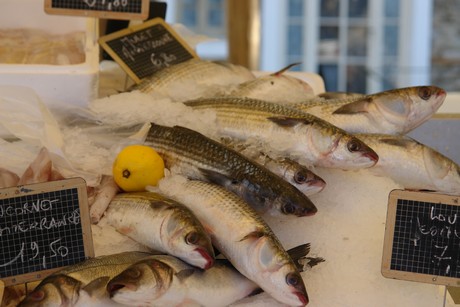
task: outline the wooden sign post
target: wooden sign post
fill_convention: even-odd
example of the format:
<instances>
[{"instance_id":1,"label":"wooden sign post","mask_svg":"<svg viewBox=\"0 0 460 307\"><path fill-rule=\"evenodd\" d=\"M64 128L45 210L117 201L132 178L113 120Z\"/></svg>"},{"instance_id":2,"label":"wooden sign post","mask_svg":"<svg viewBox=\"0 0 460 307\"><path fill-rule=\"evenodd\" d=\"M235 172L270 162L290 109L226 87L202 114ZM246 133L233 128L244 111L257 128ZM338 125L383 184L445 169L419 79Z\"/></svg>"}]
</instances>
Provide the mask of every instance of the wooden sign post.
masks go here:
<instances>
[{"instance_id":1,"label":"wooden sign post","mask_svg":"<svg viewBox=\"0 0 460 307\"><path fill-rule=\"evenodd\" d=\"M80 262L94 255L87 201L86 184L82 178L73 178L64 180L0 189L0 244L1 248L0 259L0 278L7 286L41 279L62 267Z\"/></svg>"},{"instance_id":2,"label":"wooden sign post","mask_svg":"<svg viewBox=\"0 0 460 307\"><path fill-rule=\"evenodd\" d=\"M443 285L460 286L460 208L459 197L441 194L400 190L395 190L390 193L388 207L382 264L382 276L398 279Z\"/></svg>"},{"instance_id":3,"label":"wooden sign post","mask_svg":"<svg viewBox=\"0 0 460 307\"><path fill-rule=\"evenodd\" d=\"M197 56L193 49L183 40L161 18L155 18L142 24L109 34L100 38L99 42L102 47L125 71L136 83L140 83L141 79L149 76L163 68L188 60Z\"/></svg>"},{"instance_id":4,"label":"wooden sign post","mask_svg":"<svg viewBox=\"0 0 460 307\"><path fill-rule=\"evenodd\" d=\"M143 20L147 19L149 12L149 0L45 0L45 12L49 14L82 16L99 18L124 19L129 20L134 19L139 19Z\"/></svg>"}]
</instances>

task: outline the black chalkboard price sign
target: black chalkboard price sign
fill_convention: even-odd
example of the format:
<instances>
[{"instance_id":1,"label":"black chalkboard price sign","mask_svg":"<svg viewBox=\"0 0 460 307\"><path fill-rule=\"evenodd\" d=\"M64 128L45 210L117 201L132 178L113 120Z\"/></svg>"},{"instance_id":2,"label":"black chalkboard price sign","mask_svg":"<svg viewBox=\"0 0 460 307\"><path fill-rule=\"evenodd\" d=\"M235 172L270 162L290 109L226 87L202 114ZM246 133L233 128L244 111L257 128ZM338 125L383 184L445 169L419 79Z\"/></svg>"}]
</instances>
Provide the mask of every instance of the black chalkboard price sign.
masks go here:
<instances>
[{"instance_id":1,"label":"black chalkboard price sign","mask_svg":"<svg viewBox=\"0 0 460 307\"><path fill-rule=\"evenodd\" d=\"M7 286L41 279L62 267L74 264L94 256L87 202L86 183L82 178L74 178L64 180L0 189L0 249L0 278Z\"/></svg>"},{"instance_id":2,"label":"black chalkboard price sign","mask_svg":"<svg viewBox=\"0 0 460 307\"><path fill-rule=\"evenodd\" d=\"M142 79L151 75L155 72L172 65L186 61L197 56L193 49L161 18L155 18L142 24L109 34L100 38L99 42L102 47L125 71L136 83L140 83Z\"/></svg>"},{"instance_id":3,"label":"black chalkboard price sign","mask_svg":"<svg viewBox=\"0 0 460 307\"><path fill-rule=\"evenodd\" d=\"M455 196L442 194L401 190L395 190L390 193L389 197L382 264L382 275L386 277L405 280L452 286L460 284L460 201L459 196Z\"/></svg>"},{"instance_id":4,"label":"black chalkboard price sign","mask_svg":"<svg viewBox=\"0 0 460 307\"><path fill-rule=\"evenodd\" d=\"M137 19L143 20L147 19L149 12L149 0L45 0L44 8L46 13L50 14L84 16L101 18L122 19L126 20Z\"/></svg>"}]
</instances>

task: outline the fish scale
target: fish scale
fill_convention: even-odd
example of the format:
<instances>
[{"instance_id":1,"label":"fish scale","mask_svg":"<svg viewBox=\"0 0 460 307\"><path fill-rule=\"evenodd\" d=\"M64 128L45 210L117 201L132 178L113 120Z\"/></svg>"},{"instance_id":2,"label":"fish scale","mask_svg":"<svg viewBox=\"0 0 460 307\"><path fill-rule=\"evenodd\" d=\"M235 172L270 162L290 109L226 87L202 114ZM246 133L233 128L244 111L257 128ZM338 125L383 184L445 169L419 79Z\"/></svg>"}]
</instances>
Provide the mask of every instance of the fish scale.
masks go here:
<instances>
[{"instance_id":1,"label":"fish scale","mask_svg":"<svg viewBox=\"0 0 460 307\"><path fill-rule=\"evenodd\" d=\"M241 196L257 209L264 212L269 210L273 213L279 212L301 216L314 214L317 210L313 203L297 189L260 165L232 150L222 144L210 139L195 131L181 127L168 127L152 124L144 144L150 146L162 156L168 168L191 178L214 182L225 187Z\"/></svg>"}]
</instances>

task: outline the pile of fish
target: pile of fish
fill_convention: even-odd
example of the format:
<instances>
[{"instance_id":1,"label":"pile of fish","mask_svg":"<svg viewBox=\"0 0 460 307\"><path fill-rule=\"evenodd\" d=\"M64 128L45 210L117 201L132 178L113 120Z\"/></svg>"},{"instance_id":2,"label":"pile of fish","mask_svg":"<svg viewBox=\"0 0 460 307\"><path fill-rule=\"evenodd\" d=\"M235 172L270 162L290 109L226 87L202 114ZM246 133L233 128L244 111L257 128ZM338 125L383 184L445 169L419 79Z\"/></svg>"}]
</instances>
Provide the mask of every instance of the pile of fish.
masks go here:
<instances>
[{"instance_id":1,"label":"pile of fish","mask_svg":"<svg viewBox=\"0 0 460 307\"><path fill-rule=\"evenodd\" d=\"M60 306L114 305L145 306L225 306L257 292L264 291L280 303L292 306L305 306L309 301L304 279L309 277L306 271L324 259L307 257L311 247L307 242L287 251L263 218L265 214L277 215L281 218L310 219L319 210L308 196L320 192L328 184L313 171L318 167L352 170L365 169L377 175L389 177L406 188L460 194L460 168L456 163L432 149L403 135L427 121L438 110L446 95L445 90L432 86L401 88L369 95L330 93L315 95L307 83L285 75L284 70L257 78L242 67L193 59L160 71L131 89L155 97L163 96L187 107L191 112L205 110L215 115L215 124L206 131L197 131L178 122L165 125L149 122L142 143L155 149L163 158L169 174L155 187L150 187L147 192L127 193L112 189L113 197L101 211L106 221L121 233L151 249L152 253L130 252L96 258L58 272L44 279L22 302L21 306L55 305ZM192 84L196 91L196 97L175 90L180 83Z\"/></svg>"}]
</instances>

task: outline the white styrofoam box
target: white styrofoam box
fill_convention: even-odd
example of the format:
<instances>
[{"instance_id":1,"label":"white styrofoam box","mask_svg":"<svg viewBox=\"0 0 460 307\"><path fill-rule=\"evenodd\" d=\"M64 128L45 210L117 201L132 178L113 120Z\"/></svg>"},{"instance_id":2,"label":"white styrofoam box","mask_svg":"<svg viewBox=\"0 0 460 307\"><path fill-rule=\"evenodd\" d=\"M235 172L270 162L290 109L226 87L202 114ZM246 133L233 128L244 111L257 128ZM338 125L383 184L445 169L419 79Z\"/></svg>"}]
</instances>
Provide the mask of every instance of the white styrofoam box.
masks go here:
<instances>
[{"instance_id":1,"label":"white styrofoam box","mask_svg":"<svg viewBox=\"0 0 460 307\"><path fill-rule=\"evenodd\" d=\"M445 100L439 109L438 108L437 114L455 114L460 115L460 92L447 92L447 95Z\"/></svg>"},{"instance_id":2,"label":"white styrofoam box","mask_svg":"<svg viewBox=\"0 0 460 307\"><path fill-rule=\"evenodd\" d=\"M52 34L63 34L78 31L85 31L85 62L80 64L68 65L7 64L0 63L0 85L20 85L32 88L46 104L64 103L82 106L86 106L91 99L97 98L98 88L99 56L99 46L97 41L98 25L98 20L94 18L71 16L49 15L44 12L44 1L34 0L0 0L0 29L23 29L32 28L46 31Z\"/></svg>"}]
</instances>

